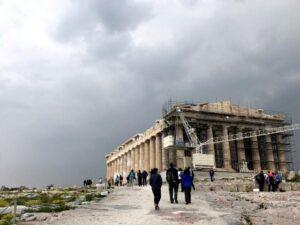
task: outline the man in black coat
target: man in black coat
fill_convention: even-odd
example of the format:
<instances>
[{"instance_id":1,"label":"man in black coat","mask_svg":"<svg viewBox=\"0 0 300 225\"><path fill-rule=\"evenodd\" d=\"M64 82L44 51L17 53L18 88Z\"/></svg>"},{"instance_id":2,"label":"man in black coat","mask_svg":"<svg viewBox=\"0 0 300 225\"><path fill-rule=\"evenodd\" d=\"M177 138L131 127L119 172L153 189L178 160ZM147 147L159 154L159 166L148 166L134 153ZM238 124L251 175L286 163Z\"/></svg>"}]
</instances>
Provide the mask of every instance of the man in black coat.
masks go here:
<instances>
[{"instance_id":1,"label":"man in black coat","mask_svg":"<svg viewBox=\"0 0 300 225\"><path fill-rule=\"evenodd\" d=\"M159 202L161 198L161 193L162 179L160 175L159 173L158 175L158 170L159 169L155 168L151 170L150 183L154 197L155 210L159 210Z\"/></svg>"},{"instance_id":2,"label":"man in black coat","mask_svg":"<svg viewBox=\"0 0 300 225\"><path fill-rule=\"evenodd\" d=\"M178 191L179 180L178 176L178 172L176 168L175 168L173 163L170 163L170 167L167 171L166 174L166 178L169 185L169 188L170 202L173 204L175 200L175 203L178 203L177 197Z\"/></svg>"}]
</instances>

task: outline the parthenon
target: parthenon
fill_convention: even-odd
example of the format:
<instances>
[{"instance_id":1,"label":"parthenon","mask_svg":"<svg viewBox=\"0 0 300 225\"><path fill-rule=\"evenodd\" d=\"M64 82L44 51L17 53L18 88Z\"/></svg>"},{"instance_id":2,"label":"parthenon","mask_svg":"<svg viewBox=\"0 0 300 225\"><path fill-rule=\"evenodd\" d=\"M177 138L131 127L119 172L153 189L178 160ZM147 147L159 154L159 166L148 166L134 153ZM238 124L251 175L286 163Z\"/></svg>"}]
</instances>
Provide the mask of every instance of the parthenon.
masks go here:
<instances>
[{"instance_id":1,"label":"parthenon","mask_svg":"<svg viewBox=\"0 0 300 225\"><path fill-rule=\"evenodd\" d=\"M128 139L110 153L106 155L107 171L107 178L115 177L114 175L119 174L126 176L132 168L134 170L144 170L148 171L152 168L156 167L159 171L163 171L167 169L168 165L172 162L179 168L184 168L192 165L192 149L182 123L179 118L173 105L165 113L162 118L156 121L153 126L143 133L139 133ZM198 137L201 142L219 136L223 136L245 132L277 127L283 126L289 123L285 115L280 113L272 113L259 109L243 108L237 105L231 104L229 100L215 103L186 104L178 103L188 122L196 131ZM292 133L280 133L234 141L230 141L216 144L210 144L204 147L203 152L215 155L215 165L217 170L224 171L241 172L241 166L246 164L249 171L272 170L276 170L284 172L288 170L291 162L287 154L290 150L289 139Z\"/></svg>"}]
</instances>

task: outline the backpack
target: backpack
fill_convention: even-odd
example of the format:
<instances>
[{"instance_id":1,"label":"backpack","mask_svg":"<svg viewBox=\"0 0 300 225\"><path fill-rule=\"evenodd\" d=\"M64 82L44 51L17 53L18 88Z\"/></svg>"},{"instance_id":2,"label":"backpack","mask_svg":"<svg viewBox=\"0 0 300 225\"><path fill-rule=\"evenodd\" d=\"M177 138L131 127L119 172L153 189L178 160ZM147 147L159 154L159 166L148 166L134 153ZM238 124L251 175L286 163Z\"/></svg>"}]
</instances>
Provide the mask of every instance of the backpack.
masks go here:
<instances>
[{"instance_id":1,"label":"backpack","mask_svg":"<svg viewBox=\"0 0 300 225\"><path fill-rule=\"evenodd\" d=\"M178 173L174 170L170 170L167 174L167 181L170 183L174 183L178 181L178 177L174 174L176 173L176 174Z\"/></svg>"}]
</instances>

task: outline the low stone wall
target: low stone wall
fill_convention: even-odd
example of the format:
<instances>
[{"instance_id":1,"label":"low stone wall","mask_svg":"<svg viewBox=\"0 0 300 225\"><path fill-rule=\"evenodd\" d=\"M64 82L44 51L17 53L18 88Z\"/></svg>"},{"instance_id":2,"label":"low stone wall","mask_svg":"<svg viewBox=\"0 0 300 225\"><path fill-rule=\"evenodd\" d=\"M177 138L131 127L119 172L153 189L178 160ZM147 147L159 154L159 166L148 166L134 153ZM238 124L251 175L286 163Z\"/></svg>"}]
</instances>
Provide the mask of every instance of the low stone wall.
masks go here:
<instances>
[{"instance_id":1,"label":"low stone wall","mask_svg":"<svg viewBox=\"0 0 300 225\"><path fill-rule=\"evenodd\" d=\"M217 191L238 192L252 192L254 188L258 188L257 184L253 182L240 180L240 181L235 180L233 181L225 181L219 180L215 182L197 182L195 185L196 190L201 191ZM286 191L300 191L300 183L297 183L288 182L284 183L281 183L279 187L280 188ZM265 186L265 191L267 191L267 186Z\"/></svg>"}]
</instances>

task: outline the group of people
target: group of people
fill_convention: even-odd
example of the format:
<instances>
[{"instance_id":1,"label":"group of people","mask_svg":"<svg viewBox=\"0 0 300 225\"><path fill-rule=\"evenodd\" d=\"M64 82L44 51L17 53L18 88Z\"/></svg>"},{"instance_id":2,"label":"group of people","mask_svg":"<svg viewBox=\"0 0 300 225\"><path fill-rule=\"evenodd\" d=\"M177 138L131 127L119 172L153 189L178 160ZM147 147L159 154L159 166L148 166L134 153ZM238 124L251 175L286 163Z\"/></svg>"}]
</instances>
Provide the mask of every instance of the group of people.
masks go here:
<instances>
[{"instance_id":1,"label":"group of people","mask_svg":"<svg viewBox=\"0 0 300 225\"><path fill-rule=\"evenodd\" d=\"M133 186L136 179L138 181L138 185L141 186L146 186L147 184L147 180L148 174L145 170L142 172L139 170L136 172L132 169L129 173L126 178L127 184L129 186ZM113 178L114 182L113 182L115 186L123 186L123 176L119 174L118 174Z\"/></svg>"},{"instance_id":2,"label":"group of people","mask_svg":"<svg viewBox=\"0 0 300 225\"><path fill-rule=\"evenodd\" d=\"M265 190L265 186L268 186L268 190L269 192L272 191L274 192L278 190L279 189L279 185L282 181L282 176L280 173L276 172L269 171L265 174L262 170L260 173L255 176L255 179L258 184L259 188L259 192L260 190L261 192Z\"/></svg>"},{"instance_id":3,"label":"group of people","mask_svg":"<svg viewBox=\"0 0 300 225\"><path fill-rule=\"evenodd\" d=\"M173 163L171 163L166 173L166 179L168 183L170 200L171 204L176 203L178 203L178 192L179 184L181 184L181 191L184 192L186 205L191 203L191 189L195 189L193 182L194 178L194 174L191 168L187 168L184 170L180 169L178 170L175 168ZM161 176L158 172L158 168L151 169L150 183L154 197L154 201L155 209L159 211L159 202L161 198L161 192L162 180Z\"/></svg>"}]
</instances>

